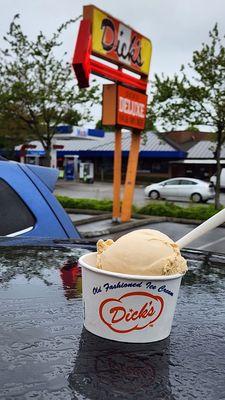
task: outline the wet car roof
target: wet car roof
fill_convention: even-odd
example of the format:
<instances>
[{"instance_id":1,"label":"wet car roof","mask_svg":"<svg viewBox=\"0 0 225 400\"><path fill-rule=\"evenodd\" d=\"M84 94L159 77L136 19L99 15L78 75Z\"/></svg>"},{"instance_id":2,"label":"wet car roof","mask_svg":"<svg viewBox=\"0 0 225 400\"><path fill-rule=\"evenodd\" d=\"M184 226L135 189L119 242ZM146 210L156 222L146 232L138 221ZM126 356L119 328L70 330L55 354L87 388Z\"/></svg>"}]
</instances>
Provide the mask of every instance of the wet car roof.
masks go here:
<instances>
[{"instance_id":1,"label":"wet car roof","mask_svg":"<svg viewBox=\"0 0 225 400\"><path fill-rule=\"evenodd\" d=\"M1 247L0 262L0 299L1 303L0 326L0 399L109 399L164 399L224 399L225 343L224 339L225 323L225 259L214 254L186 251L186 255L189 259L189 271L183 279L171 334L169 338L158 343L140 344L126 344L102 339L87 332L83 326L81 293L82 287L81 272L77 264L78 257L92 248L78 245L63 246L58 244L53 246L39 245L32 246Z\"/></svg>"}]
</instances>

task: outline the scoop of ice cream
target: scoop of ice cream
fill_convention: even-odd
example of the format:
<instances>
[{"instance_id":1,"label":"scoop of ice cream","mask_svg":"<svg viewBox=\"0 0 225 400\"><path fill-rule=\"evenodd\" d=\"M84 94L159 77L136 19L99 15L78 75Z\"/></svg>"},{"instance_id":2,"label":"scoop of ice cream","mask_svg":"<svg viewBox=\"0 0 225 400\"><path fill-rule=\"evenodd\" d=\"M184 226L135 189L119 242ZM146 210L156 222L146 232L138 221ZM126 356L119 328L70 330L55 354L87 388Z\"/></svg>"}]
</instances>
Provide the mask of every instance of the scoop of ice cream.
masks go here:
<instances>
[{"instance_id":1,"label":"scoop of ice cream","mask_svg":"<svg viewBox=\"0 0 225 400\"><path fill-rule=\"evenodd\" d=\"M101 268L101 257L103 252L109 248L114 242L112 239L108 239L105 241L101 239L97 242L97 259L96 263L99 268Z\"/></svg>"},{"instance_id":2,"label":"scoop of ice cream","mask_svg":"<svg viewBox=\"0 0 225 400\"><path fill-rule=\"evenodd\" d=\"M186 261L181 255L178 245L166 235L157 230L143 229L131 232L121 237L115 242L111 240L105 242L102 240L97 242L97 267L109 271L135 275L170 275L178 273L185 273L187 270L187 265Z\"/></svg>"}]
</instances>

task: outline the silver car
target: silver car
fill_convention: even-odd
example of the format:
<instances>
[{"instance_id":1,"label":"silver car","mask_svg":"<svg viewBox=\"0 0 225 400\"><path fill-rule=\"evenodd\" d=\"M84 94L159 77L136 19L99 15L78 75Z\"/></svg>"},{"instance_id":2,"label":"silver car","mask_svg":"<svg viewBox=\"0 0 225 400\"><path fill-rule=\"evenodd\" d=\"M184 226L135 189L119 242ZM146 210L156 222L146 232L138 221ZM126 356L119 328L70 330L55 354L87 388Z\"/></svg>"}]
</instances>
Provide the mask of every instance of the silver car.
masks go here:
<instances>
[{"instance_id":1,"label":"silver car","mask_svg":"<svg viewBox=\"0 0 225 400\"><path fill-rule=\"evenodd\" d=\"M155 200L161 198L165 199L186 200L190 200L197 203L211 199L214 199L215 193L214 186L212 182L208 183L198 179L191 178L187 178L179 177L152 184L148 186L144 189L145 196Z\"/></svg>"}]
</instances>

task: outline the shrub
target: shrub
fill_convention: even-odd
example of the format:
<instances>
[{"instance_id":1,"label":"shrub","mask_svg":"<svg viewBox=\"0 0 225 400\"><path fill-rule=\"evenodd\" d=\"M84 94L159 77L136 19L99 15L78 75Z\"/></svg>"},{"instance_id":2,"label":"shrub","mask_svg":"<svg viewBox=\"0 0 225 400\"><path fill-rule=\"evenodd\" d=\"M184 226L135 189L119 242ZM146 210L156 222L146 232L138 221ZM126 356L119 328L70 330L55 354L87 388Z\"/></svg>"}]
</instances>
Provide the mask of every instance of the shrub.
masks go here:
<instances>
[{"instance_id":1,"label":"shrub","mask_svg":"<svg viewBox=\"0 0 225 400\"><path fill-rule=\"evenodd\" d=\"M145 206L139 209L138 211L140 214L156 216L165 216L169 217L182 218L200 220L205 220L217 213L213 205L199 205L184 207L179 206L172 203L164 202L166 203L152 203Z\"/></svg>"},{"instance_id":2,"label":"shrub","mask_svg":"<svg viewBox=\"0 0 225 400\"><path fill-rule=\"evenodd\" d=\"M112 208L113 202L110 200L105 199L105 200L88 199L78 198L75 199L64 196L56 196L58 200L64 208L68 208L87 209L93 210L108 211L112 211Z\"/></svg>"},{"instance_id":3,"label":"shrub","mask_svg":"<svg viewBox=\"0 0 225 400\"><path fill-rule=\"evenodd\" d=\"M169 217L190 219L199 220L205 220L216 214L217 210L216 211L213 205L192 205L187 207L183 207L167 202L158 202L156 203L150 203L143 207L139 208L133 205L133 212L146 215L153 216L164 216ZM58 200L64 208L85 209L91 210L108 211L108 212L112 211L113 204L112 200L105 199L103 200L90 199L80 198L71 198L64 196L57 196Z\"/></svg>"}]
</instances>

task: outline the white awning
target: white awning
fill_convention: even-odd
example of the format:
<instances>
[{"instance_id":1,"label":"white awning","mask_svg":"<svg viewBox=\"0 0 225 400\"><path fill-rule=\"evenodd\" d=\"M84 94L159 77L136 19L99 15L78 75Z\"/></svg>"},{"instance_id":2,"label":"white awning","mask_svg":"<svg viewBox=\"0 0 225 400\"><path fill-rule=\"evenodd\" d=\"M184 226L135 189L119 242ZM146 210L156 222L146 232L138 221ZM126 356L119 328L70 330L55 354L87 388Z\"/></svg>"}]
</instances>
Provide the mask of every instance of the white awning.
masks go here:
<instances>
[{"instance_id":1,"label":"white awning","mask_svg":"<svg viewBox=\"0 0 225 400\"><path fill-rule=\"evenodd\" d=\"M212 159L183 159L185 160L171 161L170 160L170 164L216 164L216 160ZM221 160L220 161L221 164L225 164L225 159Z\"/></svg>"}]
</instances>

